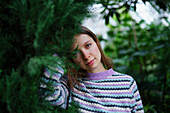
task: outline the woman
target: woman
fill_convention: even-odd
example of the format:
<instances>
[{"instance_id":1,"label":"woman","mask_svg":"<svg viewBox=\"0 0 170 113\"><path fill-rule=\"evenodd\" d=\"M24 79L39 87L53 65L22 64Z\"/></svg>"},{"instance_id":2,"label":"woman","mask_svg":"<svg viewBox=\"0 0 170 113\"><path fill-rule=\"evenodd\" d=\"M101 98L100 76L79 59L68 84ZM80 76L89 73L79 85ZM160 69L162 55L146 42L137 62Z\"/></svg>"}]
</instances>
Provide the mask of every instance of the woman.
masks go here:
<instances>
[{"instance_id":1,"label":"woman","mask_svg":"<svg viewBox=\"0 0 170 113\"><path fill-rule=\"evenodd\" d=\"M66 109L70 102L74 101L79 104L79 108L80 112L108 112L139 112L143 113L143 107L141 99L135 80L131 76L119 73L113 70L112 60L105 56L102 50L98 40L95 34L86 27L82 26L80 33L74 36L74 42L72 48L72 50L78 49L79 53L78 51L74 58L70 59L70 61L80 66L80 68L77 72L75 68L69 68L67 75L63 75L63 68L57 68L57 73L53 74L52 78L54 81L54 89L55 91L53 95L46 98L53 105L60 106ZM45 79L49 79L51 73L47 68L45 71Z\"/></svg>"}]
</instances>

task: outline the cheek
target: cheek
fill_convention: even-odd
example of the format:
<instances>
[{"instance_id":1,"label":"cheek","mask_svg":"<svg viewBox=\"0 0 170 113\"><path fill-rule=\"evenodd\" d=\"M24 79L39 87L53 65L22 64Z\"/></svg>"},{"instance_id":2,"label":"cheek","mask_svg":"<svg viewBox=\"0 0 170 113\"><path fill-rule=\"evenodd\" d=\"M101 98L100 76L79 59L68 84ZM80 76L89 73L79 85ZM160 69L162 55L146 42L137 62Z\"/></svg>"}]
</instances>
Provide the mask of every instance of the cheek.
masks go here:
<instances>
[{"instance_id":1,"label":"cheek","mask_svg":"<svg viewBox=\"0 0 170 113\"><path fill-rule=\"evenodd\" d=\"M94 55L100 59L101 58L101 54L97 46L97 44L95 48L94 46L93 53Z\"/></svg>"},{"instance_id":2,"label":"cheek","mask_svg":"<svg viewBox=\"0 0 170 113\"><path fill-rule=\"evenodd\" d=\"M78 65L80 65L82 61L81 58L76 58L72 60L74 61L74 63Z\"/></svg>"},{"instance_id":3,"label":"cheek","mask_svg":"<svg viewBox=\"0 0 170 113\"><path fill-rule=\"evenodd\" d=\"M76 58L72 60L74 61L74 63L78 64L79 61L80 63L80 59Z\"/></svg>"},{"instance_id":4,"label":"cheek","mask_svg":"<svg viewBox=\"0 0 170 113\"><path fill-rule=\"evenodd\" d=\"M81 59L73 59L73 60L75 64L80 66L80 68L84 69L84 65Z\"/></svg>"}]
</instances>

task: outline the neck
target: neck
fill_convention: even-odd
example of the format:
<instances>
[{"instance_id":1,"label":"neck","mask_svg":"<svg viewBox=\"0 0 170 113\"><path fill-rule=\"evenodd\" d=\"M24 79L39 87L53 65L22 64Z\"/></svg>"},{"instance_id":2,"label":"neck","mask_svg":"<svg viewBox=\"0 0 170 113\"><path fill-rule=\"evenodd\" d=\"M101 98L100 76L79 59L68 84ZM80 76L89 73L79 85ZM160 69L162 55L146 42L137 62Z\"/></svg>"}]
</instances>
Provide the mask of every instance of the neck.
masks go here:
<instances>
[{"instance_id":1,"label":"neck","mask_svg":"<svg viewBox=\"0 0 170 113\"><path fill-rule=\"evenodd\" d=\"M95 73L87 73L87 76L85 78L89 80L101 80L105 79L110 76L111 76L116 73L111 67L109 70L103 72Z\"/></svg>"},{"instance_id":2,"label":"neck","mask_svg":"<svg viewBox=\"0 0 170 113\"><path fill-rule=\"evenodd\" d=\"M97 73L106 71L106 70L102 64L101 62L99 65L100 66L98 66L94 69L86 71L89 73Z\"/></svg>"}]
</instances>

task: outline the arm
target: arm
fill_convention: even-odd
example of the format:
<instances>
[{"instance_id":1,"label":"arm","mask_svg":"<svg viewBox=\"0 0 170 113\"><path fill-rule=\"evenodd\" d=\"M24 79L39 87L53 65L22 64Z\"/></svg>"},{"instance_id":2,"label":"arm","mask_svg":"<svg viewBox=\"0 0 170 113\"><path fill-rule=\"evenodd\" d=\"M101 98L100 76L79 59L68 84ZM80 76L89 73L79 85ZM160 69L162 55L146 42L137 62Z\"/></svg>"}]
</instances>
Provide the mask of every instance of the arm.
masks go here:
<instances>
[{"instance_id":1,"label":"arm","mask_svg":"<svg viewBox=\"0 0 170 113\"><path fill-rule=\"evenodd\" d=\"M48 95L45 97L45 101L46 99L51 105L56 106L61 106L62 108L66 108L68 103L67 103L69 96L69 89L67 83L68 79L67 81L67 76L64 76L64 70L60 67L55 68L55 70L57 71L53 72L46 68L44 74L44 76L42 78L43 83L41 84L41 88L44 89L45 89L45 95ZM51 91L48 90L50 89L52 88L52 94ZM49 86L47 85L50 84ZM50 85L51 87L49 87Z\"/></svg>"},{"instance_id":2,"label":"arm","mask_svg":"<svg viewBox=\"0 0 170 113\"><path fill-rule=\"evenodd\" d=\"M131 83L131 88L134 101L135 101L133 109L133 112L142 113L144 113L143 106L140 94L139 95L139 91L135 80L133 79Z\"/></svg>"}]
</instances>

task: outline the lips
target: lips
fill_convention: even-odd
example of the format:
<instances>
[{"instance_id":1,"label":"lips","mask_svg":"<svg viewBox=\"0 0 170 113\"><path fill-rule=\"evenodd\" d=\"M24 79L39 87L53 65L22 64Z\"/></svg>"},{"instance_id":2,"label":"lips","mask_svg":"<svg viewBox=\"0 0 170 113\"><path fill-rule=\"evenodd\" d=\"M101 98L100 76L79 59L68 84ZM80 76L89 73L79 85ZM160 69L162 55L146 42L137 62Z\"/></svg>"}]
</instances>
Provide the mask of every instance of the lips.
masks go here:
<instances>
[{"instance_id":1,"label":"lips","mask_svg":"<svg viewBox=\"0 0 170 113\"><path fill-rule=\"evenodd\" d=\"M94 61L94 59L87 63L87 65L91 66L89 65L93 65Z\"/></svg>"}]
</instances>

